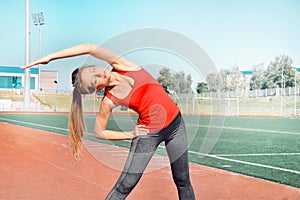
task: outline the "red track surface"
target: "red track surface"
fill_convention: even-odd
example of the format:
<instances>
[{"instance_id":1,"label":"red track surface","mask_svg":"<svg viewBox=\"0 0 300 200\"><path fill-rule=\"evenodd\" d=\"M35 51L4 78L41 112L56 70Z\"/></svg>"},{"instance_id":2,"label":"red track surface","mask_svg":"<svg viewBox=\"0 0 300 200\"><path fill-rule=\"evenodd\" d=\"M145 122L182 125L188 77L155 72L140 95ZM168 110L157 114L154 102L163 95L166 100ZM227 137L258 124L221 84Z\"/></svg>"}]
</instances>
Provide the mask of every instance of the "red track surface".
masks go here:
<instances>
[{"instance_id":1,"label":"red track surface","mask_svg":"<svg viewBox=\"0 0 300 200\"><path fill-rule=\"evenodd\" d=\"M0 124L0 200L95 200L103 200L118 178L120 171L103 164L86 151L84 151L79 161L74 162L70 152L68 138L65 136L23 127L2 123ZM300 189L274 183L241 175L197 165L191 164L190 166L192 182L195 190L196 199L214 200L219 199L227 200L256 199L286 199L300 200ZM160 160L159 158L154 158L148 169L137 186L127 199L130 200L173 200L177 199L176 189L172 180L169 167L165 167L155 171L149 170L153 166L157 165ZM126 156L124 155L118 159L114 156L110 156L108 152L105 159L112 159L110 162L122 165ZM104 144L105 148L114 148Z\"/></svg>"}]
</instances>

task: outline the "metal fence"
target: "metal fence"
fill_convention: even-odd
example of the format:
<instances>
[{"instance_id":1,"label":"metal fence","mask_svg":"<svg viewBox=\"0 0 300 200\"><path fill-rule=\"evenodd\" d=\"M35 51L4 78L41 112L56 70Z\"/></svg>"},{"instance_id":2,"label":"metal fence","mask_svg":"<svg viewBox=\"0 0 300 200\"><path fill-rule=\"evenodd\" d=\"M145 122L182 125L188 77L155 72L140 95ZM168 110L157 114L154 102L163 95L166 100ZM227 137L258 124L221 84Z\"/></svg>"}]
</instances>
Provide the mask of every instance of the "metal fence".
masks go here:
<instances>
[{"instance_id":1,"label":"metal fence","mask_svg":"<svg viewBox=\"0 0 300 200\"><path fill-rule=\"evenodd\" d=\"M299 116L300 110L300 87L295 88L282 88L259 90L245 91L247 90L233 91L213 92L209 92L198 94L177 94L171 95L176 101L183 113L201 115L209 114L216 115L230 115L234 116L247 115L262 115L286 117L292 117Z\"/></svg>"},{"instance_id":2,"label":"metal fence","mask_svg":"<svg viewBox=\"0 0 300 200\"><path fill-rule=\"evenodd\" d=\"M210 92L206 92L198 94L197 95L198 98L253 98L275 96L275 97L284 96L299 96L300 94L300 87L290 87L286 88L277 88L273 89L255 90L246 90L230 91Z\"/></svg>"},{"instance_id":3,"label":"metal fence","mask_svg":"<svg viewBox=\"0 0 300 200\"><path fill-rule=\"evenodd\" d=\"M183 114L190 115L223 115L230 116L253 115L262 115L288 117L292 117L299 116L300 110L300 87L295 88L287 88L283 89L279 88L275 89L258 90L250 91L235 91L202 93L200 94L191 93L185 94L174 94L170 95L173 100L178 106ZM63 91L65 92L36 92L31 95L31 101L30 110L35 111L52 111L56 112L61 111L68 112L70 109L71 100L72 96L70 92ZM23 106L22 95L12 93L13 100L6 101L9 97L8 91L0 92L0 111L23 111ZM98 112L101 99L98 95L88 95L83 98L83 101L85 111L94 112ZM121 107L117 110L118 112L129 111Z\"/></svg>"}]
</instances>

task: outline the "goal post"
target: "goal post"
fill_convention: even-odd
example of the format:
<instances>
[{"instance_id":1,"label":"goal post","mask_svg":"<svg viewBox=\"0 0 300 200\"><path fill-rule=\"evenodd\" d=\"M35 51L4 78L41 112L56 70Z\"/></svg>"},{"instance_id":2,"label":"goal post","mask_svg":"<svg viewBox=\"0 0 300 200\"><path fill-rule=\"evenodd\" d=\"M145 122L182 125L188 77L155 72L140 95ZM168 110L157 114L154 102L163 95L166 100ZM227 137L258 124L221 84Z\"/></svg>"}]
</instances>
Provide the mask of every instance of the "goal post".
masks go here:
<instances>
[{"instance_id":1,"label":"goal post","mask_svg":"<svg viewBox=\"0 0 300 200\"><path fill-rule=\"evenodd\" d=\"M239 116L239 98L198 98L197 100L200 105L199 106L200 112L201 114L226 116Z\"/></svg>"}]
</instances>

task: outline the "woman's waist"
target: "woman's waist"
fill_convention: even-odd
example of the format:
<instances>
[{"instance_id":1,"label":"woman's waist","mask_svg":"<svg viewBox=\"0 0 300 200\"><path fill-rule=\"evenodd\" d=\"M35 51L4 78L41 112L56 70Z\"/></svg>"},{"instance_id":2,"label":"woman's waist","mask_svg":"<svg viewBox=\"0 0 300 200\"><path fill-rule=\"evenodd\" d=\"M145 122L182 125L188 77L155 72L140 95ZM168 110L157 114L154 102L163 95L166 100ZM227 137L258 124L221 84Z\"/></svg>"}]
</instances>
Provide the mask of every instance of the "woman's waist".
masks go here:
<instances>
[{"instance_id":1,"label":"woman's waist","mask_svg":"<svg viewBox=\"0 0 300 200\"><path fill-rule=\"evenodd\" d=\"M171 124L178 115L180 112L178 108L173 110L171 111L173 112L167 112L169 113L163 112L151 113L151 112L147 115L145 116L141 114L138 119L138 124L144 125L148 128L151 133L154 132L159 131L165 128Z\"/></svg>"}]
</instances>

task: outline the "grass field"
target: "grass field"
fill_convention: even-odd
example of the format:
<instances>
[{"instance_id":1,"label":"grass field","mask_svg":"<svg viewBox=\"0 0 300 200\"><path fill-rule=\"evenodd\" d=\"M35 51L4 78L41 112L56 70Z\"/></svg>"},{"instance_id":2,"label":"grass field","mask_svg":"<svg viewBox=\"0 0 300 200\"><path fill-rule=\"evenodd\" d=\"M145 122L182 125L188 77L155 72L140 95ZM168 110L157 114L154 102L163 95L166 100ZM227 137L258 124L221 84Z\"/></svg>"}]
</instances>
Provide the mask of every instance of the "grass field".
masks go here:
<instances>
[{"instance_id":1,"label":"grass field","mask_svg":"<svg viewBox=\"0 0 300 200\"><path fill-rule=\"evenodd\" d=\"M219 114L229 116L247 115L264 116L283 116L287 117L300 116L300 96L296 96L296 100L294 96L275 96L255 98L233 98L229 99L223 98L219 99L199 98L195 99L189 98L176 99L177 104L183 114L193 114L204 115ZM31 97L33 102L37 101L42 105L39 109L36 106L35 110L60 111L69 111L71 102L72 94L70 93L60 93L38 92L34 92ZM85 111L93 112L97 112L101 101L101 96L93 94L83 96L83 102ZM17 95L10 91L6 91L0 90L0 99L10 99L14 102L22 103L24 98L22 95ZM21 110L24 108L15 106L15 110ZM3 110L3 105L0 104L0 111Z\"/></svg>"},{"instance_id":2,"label":"grass field","mask_svg":"<svg viewBox=\"0 0 300 200\"><path fill-rule=\"evenodd\" d=\"M189 140L190 144L189 151L189 158L191 162L235 172L272 181L300 188L300 119L284 118L226 117L206 117L184 116L189 134ZM67 134L68 115L62 114L0 114L0 121L19 125L26 126L62 134ZM130 130L133 126L137 116L121 115L114 115L109 119L108 129L121 130ZM86 137L91 140L127 147L130 145L130 141L102 141L96 140L91 133ZM95 115L86 115L85 117L89 133L93 132L92 128L95 120ZM158 154L165 154L164 146L162 144L158 150Z\"/></svg>"}]
</instances>

